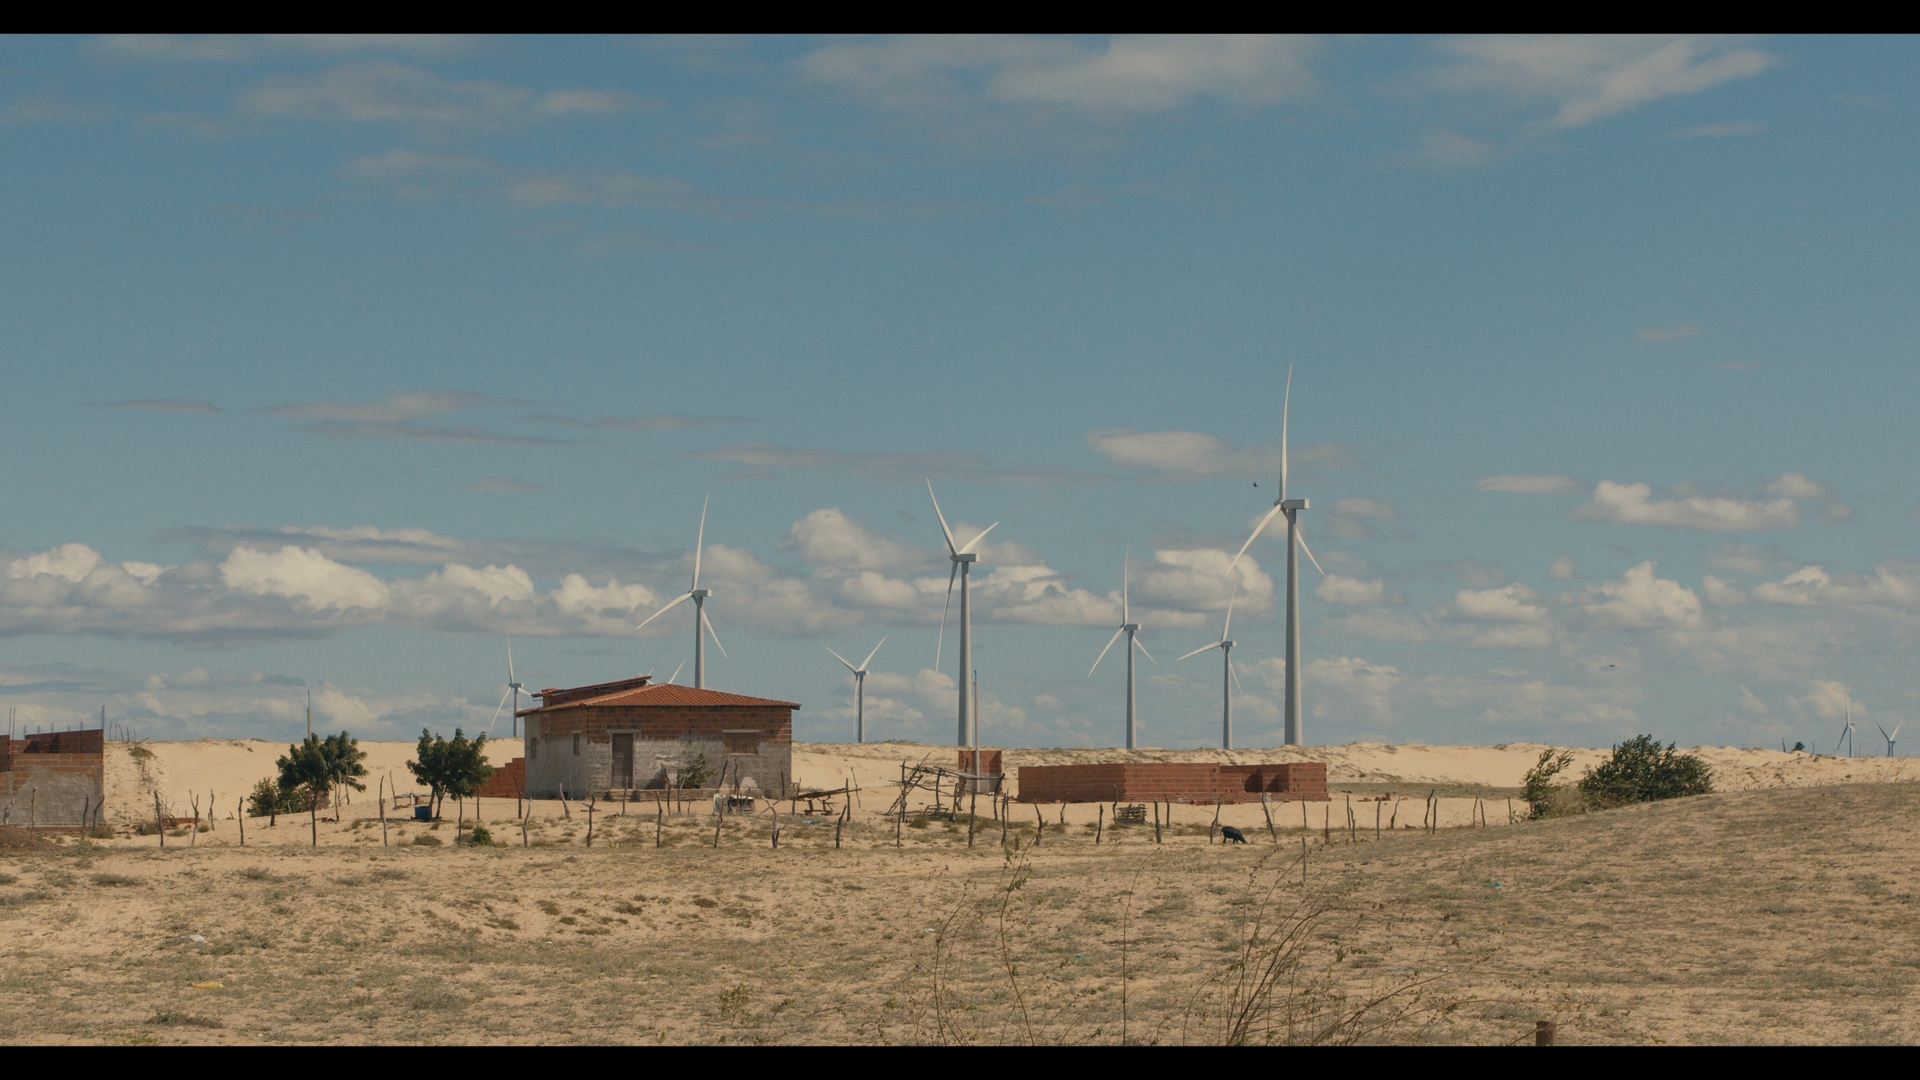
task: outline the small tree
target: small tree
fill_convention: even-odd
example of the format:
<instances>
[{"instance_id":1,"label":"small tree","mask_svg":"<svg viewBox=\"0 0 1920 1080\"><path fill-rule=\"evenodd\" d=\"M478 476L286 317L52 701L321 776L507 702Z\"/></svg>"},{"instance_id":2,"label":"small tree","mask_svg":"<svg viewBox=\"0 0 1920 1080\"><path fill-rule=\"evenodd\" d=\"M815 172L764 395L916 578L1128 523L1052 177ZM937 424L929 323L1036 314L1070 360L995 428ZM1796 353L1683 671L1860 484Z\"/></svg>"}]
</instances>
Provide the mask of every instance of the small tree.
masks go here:
<instances>
[{"instance_id":1,"label":"small tree","mask_svg":"<svg viewBox=\"0 0 1920 1080\"><path fill-rule=\"evenodd\" d=\"M333 769L324 752L321 741L317 736L309 735L303 742L291 745L288 754L278 758L277 765L279 770L278 785L281 790L304 789L312 834L312 846L317 847L317 807L320 800L331 790L333 783Z\"/></svg>"},{"instance_id":2,"label":"small tree","mask_svg":"<svg viewBox=\"0 0 1920 1080\"><path fill-rule=\"evenodd\" d=\"M1571 751L1556 751L1550 748L1542 752L1535 766L1526 773L1523 780L1523 797L1529 807L1529 820L1538 820L1549 816L1553 812L1554 793L1558 787L1552 780L1570 765L1573 756Z\"/></svg>"},{"instance_id":3,"label":"small tree","mask_svg":"<svg viewBox=\"0 0 1920 1080\"><path fill-rule=\"evenodd\" d=\"M679 771L679 787L696 790L702 788L715 777L715 771L704 753L699 753Z\"/></svg>"},{"instance_id":4,"label":"small tree","mask_svg":"<svg viewBox=\"0 0 1920 1080\"><path fill-rule=\"evenodd\" d=\"M484 747L487 738L484 734L472 740L467 740L461 729L456 728L454 739L448 740L424 729L416 748L416 757L406 763L418 782L430 788L434 817L439 815L441 801L450 794L458 798L470 797L490 778L494 770L485 760Z\"/></svg>"},{"instance_id":5,"label":"small tree","mask_svg":"<svg viewBox=\"0 0 1920 1080\"><path fill-rule=\"evenodd\" d=\"M365 752L359 749L355 738L343 730L339 735L327 737L321 744L321 751L327 762L329 774L334 788L342 791L351 790L364 792L365 784L358 779L367 775L367 770L364 764Z\"/></svg>"},{"instance_id":6,"label":"small tree","mask_svg":"<svg viewBox=\"0 0 1920 1080\"><path fill-rule=\"evenodd\" d=\"M1663 748L1651 735L1641 735L1615 746L1609 760L1590 770L1579 782L1579 789L1589 803L1602 807L1712 793L1709 766L1697 756L1679 753L1672 742Z\"/></svg>"},{"instance_id":7,"label":"small tree","mask_svg":"<svg viewBox=\"0 0 1920 1080\"><path fill-rule=\"evenodd\" d=\"M247 813L254 817L267 816L274 819L279 812L294 813L305 807L305 794L300 788L284 789L272 778L263 778L257 783L247 799Z\"/></svg>"}]
</instances>

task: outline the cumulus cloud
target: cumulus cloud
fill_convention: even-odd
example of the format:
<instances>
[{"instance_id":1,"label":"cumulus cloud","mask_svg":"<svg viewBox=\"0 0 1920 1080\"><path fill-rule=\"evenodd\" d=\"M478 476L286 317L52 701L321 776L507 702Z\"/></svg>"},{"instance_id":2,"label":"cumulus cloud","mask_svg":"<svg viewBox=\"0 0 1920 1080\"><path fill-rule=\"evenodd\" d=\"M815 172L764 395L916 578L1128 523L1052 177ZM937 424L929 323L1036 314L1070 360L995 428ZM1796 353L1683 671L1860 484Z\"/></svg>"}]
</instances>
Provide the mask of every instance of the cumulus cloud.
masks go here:
<instances>
[{"instance_id":1,"label":"cumulus cloud","mask_svg":"<svg viewBox=\"0 0 1920 1080\"><path fill-rule=\"evenodd\" d=\"M1086 436L1088 444L1118 468L1161 473L1171 478L1196 479L1222 476L1277 477L1280 458L1279 447L1255 448L1240 447L1216 436L1190 431L1149 431L1115 430L1094 431ZM1351 467L1353 456L1350 448L1336 444L1296 447L1291 452L1291 465L1313 464L1333 468Z\"/></svg>"},{"instance_id":2,"label":"cumulus cloud","mask_svg":"<svg viewBox=\"0 0 1920 1080\"><path fill-rule=\"evenodd\" d=\"M1325 603L1353 606L1375 605L1390 602L1385 583L1382 579L1364 581L1335 573L1324 576L1314 591L1315 597Z\"/></svg>"},{"instance_id":3,"label":"cumulus cloud","mask_svg":"<svg viewBox=\"0 0 1920 1080\"><path fill-rule=\"evenodd\" d=\"M1785 498L1813 500L1830 498L1832 493L1830 488L1796 471L1790 471L1768 482L1764 489L1764 494Z\"/></svg>"},{"instance_id":4,"label":"cumulus cloud","mask_svg":"<svg viewBox=\"0 0 1920 1080\"><path fill-rule=\"evenodd\" d=\"M1549 566L1548 571L1549 577L1556 580L1567 580L1576 576L1577 568L1574 560L1567 556L1563 555L1555 558Z\"/></svg>"},{"instance_id":5,"label":"cumulus cloud","mask_svg":"<svg viewBox=\"0 0 1920 1080\"><path fill-rule=\"evenodd\" d=\"M1541 602L1540 595L1524 584L1515 583L1502 588L1482 590L1462 590L1458 592L1449 613L1455 618L1468 621L1490 622L1545 623L1551 618L1548 610Z\"/></svg>"},{"instance_id":6,"label":"cumulus cloud","mask_svg":"<svg viewBox=\"0 0 1920 1080\"><path fill-rule=\"evenodd\" d=\"M1582 486L1579 481L1571 477L1556 475L1527 475L1507 474L1484 478L1476 483L1477 490L1527 494L1567 494L1577 492Z\"/></svg>"},{"instance_id":7,"label":"cumulus cloud","mask_svg":"<svg viewBox=\"0 0 1920 1080\"><path fill-rule=\"evenodd\" d=\"M1665 500L1653 500L1651 485L1644 483L1623 484L1610 481L1599 482L1590 501L1575 509L1574 517L1587 520L1719 531L1740 531L1795 527L1800 521L1798 504L1788 497L1766 501L1694 495Z\"/></svg>"},{"instance_id":8,"label":"cumulus cloud","mask_svg":"<svg viewBox=\"0 0 1920 1080\"><path fill-rule=\"evenodd\" d=\"M1493 92L1524 100L1546 100L1556 107L1544 125L1556 129L1573 129L1665 98L1696 94L1730 82L1755 77L1777 64L1780 59L1737 38L1689 37L1555 36L1456 37L1438 45L1451 61L1431 76L1432 84L1442 89Z\"/></svg>"},{"instance_id":9,"label":"cumulus cloud","mask_svg":"<svg viewBox=\"0 0 1920 1080\"><path fill-rule=\"evenodd\" d=\"M1597 625L1619 629L1692 629L1704 625L1700 597L1691 590L1674 581L1656 577L1654 561L1647 561L1629 569L1621 578L1565 595L1562 599L1576 611Z\"/></svg>"},{"instance_id":10,"label":"cumulus cloud","mask_svg":"<svg viewBox=\"0 0 1920 1080\"><path fill-rule=\"evenodd\" d=\"M574 115L609 115L629 110L637 101L625 92L585 89L566 89L542 92L488 80L447 78L425 69L390 61L350 62L321 73L273 75L240 97L240 110L262 118L348 123L388 123L420 127L494 130L541 120Z\"/></svg>"},{"instance_id":11,"label":"cumulus cloud","mask_svg":"<svg viewBox=\"0 0 1920 1080\"><path fill-rule=\"evenodd\" d=\"M832 568L855 570L892 568L907 565L925 565L938 559L937 553L917 547L896 538L876 533L855 522L838 508L823 508L811 512L791 527L782 542L782 548L794 551L809 562Z\"/></svg>"},{"instance_id":12,"label":"cumulus cloud","mask_svg":"<svg viewBox=\"0 0 1920 1080\"><path fill-rule=\"evenodd\" d=\"M1850 713L1857 720L1864 720L1872 714L1865 704L1852 696L1850 687L1844 682L1825 680L1813 680L1806 695L1789 695L1788 703L1802 715L1829 720L1841 720Z\"/></svg>"}]
</instances>

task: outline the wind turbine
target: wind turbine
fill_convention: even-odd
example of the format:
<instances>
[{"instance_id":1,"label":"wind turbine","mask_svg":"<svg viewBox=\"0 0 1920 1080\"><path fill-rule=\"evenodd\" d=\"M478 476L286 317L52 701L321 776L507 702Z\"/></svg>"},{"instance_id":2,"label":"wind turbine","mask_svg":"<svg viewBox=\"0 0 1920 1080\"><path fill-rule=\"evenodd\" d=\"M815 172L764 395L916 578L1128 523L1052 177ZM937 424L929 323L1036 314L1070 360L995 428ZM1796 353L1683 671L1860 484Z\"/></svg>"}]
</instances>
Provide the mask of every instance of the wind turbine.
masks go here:
<instances>
[{"instance_id":1,"label":"wind turbine","mask_svg":"<svg viewBox=\"0 0 1920 1080\"><path fill-rule=\"evenodd\" d=\"M507 645L507 664L509 677L506 690L487 730L489 734L501 711L505 706L510 695L513 701L513 736L517 737L518 696L522 691L524 685L515 678L511 650L510 636Z\"/></svg>"},{"instance_id":2,"label":"wind turbine","mask_svg":"<svg viewBox=\"0 0 1920 1080\"><path fill-rule=\"evenodd\" d=\"M1229 575L1252 542L1259 537L1276 514L1286 513L1288 540L1287 557L1285 735L1286 745L1302 745L1303 739L1299 671L1298 596L1297 551L1304 551L1317 570L1324 573L1298 532L1298 513L1309 508L1309 499L1286 499L1286 488L1288 472L1287 431L1292 369L1290 366L1283 403L1282 439L1278 497L1270 510L1262 519L1229 565Z\"/></svg>"},{"instance_id":3,"label":"wind turbine","mask_svg":"<svg viewBox=\"0 0 1920 1080\"><path fill-rule=\"evenodd\" d=\"M857 668L830 648L826 649L853 674L856 680L856 743L864 743L864 678L868 674L867 665L887 638L883 636L881 640Z\"/></svg>"},{"instance_id":4,"label":"wind turbine","mask_svg":"<svg viewBox=\"0 0 1920 1080\"><path fill-rule=\"evenodd\" d=\"M702 628L711 636L725 658L727 655L703 610L704 600L712 595L711 590L701 589L698 584L704 536L704 523L708 502L704 499L696 545L695 560L690 588L652 614L636 628L641 628L679 604L689 599L694 601L696 609L694 664L694 687L704 689L704 654Z\"/></svg>"},{"instance_id":5,"label":"wind turbine","mask_svg":"<svg viewBox=\"0 0 1920 1080\"><path fill-rule=\"evenodd\" d=\"M1232 749L1231 697L1232 685L1238 683L1237 673L1231 663L1230 652L1236 643L1229 637L1233 604L1237 596L1237 583L1226 613L1222 639L1204 646L1178 658L1182 660L1217 647L1223 651L1223 728L1222 743L1223 749Z\"/></svg>"},{"instance_id":6,"label":"wind turbine","mask_svg":"<svg viewBox=\"0 0 1920 1080\"><path fill-rule=\"evenodd\" d=\"M1136 748L1136 707L1134 649L1137 649L1155 663L1143 644L1139 643L1136 636L1140 625L1131 621L1128 597L1130 570L1130 556L1123 556L1123 621L1097 658L1089 673L1090 678L1113 644L1124 634L1128 637L1126 672L1126 749Z\"/></svg>"},{"instance_id":7,"label":"wind turbine","mask_svg":"<svg viewBox=\"0 0 1920 1080\"><path fill-rule=\"evenodd\" d=\"M944 626L947 608L951 605L954 581L957 575L960 586L960 665L958 685L958 747L969 746L969 707L971 652L969 581L970 567L979 557L973 549L999 522L989 526L964 545L957 546L928 480L927 485L953 563L936 652L935 671L939 670L940 651L943 646Z\"/></svg>"},{"instance_id":8,"label":"wind turbine","mask_svg":"<svg viewBox=\"0 0 1920 1080\"><path fill-rule=\"evenodd\" d=\"M1844 740L1847 747L1846 757L1853 757L1853 734L1855 727L1850 720L1850 694L1846 701L1846 709L1844 725L1840 733L1836 738L1836 757L1840 742Z\"/></svg>"},{"instance_id":9,"label":"wind turbine","mask_svg":"<svg viewBox=\"0 0 1920 1080\"><path fill-rule=\"evenodd\" d=\"M1876 722L1876 727L1879 729L1887 743L1887 757L1893 756L1893 749L1897 739L1897 735L1901 725L1896 725L1895 729L1890 733L1881 725Z\"/></svg>"}]
</instances>

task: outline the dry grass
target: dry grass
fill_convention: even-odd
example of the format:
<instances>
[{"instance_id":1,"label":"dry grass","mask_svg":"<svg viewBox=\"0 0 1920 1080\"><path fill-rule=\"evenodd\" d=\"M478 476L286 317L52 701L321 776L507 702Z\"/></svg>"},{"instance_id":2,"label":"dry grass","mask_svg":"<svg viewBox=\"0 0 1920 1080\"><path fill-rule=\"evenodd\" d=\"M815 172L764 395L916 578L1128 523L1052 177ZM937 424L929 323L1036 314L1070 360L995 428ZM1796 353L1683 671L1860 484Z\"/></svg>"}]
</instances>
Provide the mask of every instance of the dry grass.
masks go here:
<instances>
[{"instance_id":1,"label":"dry grass","mask_svg":"<svg viewBox=\"0 0 1920 1080\"><path fill-rule=\"evenodd\" d=\"M969 852L964 828L934 821L895 847L892 827L858 822L836 851L830 824L786 819L779 851L769 849L766 819L730 821L715 851L710 817L671 818L655 851L652 817L600 817L591 851L559 821L536 822L523 849L517 824L488 822L513 848L413 847L418 830L395 827L389 848L349 821L333 846L155 848L153 839L0 855L0 1038L8 1042L668 1042L1117 1042L1243 1041L1511 1042L1529 1040L1535 1019L1557 1019L1564 1042L1882 1042L1920 1038L1920 1021L1900 1011L1920 970L1914 879L1920 859L1920 785L1892 784L1732 793L1518 826L1324 845L1315 832L1302 888L1298 829L1246 846L1208 845L1202 831L1153 846L1150 828L1108 829L1100 847L1077 826L1050 830L1036 849L1030 819L1003 853L996 826Z\"/></svg>"}]
</instances>

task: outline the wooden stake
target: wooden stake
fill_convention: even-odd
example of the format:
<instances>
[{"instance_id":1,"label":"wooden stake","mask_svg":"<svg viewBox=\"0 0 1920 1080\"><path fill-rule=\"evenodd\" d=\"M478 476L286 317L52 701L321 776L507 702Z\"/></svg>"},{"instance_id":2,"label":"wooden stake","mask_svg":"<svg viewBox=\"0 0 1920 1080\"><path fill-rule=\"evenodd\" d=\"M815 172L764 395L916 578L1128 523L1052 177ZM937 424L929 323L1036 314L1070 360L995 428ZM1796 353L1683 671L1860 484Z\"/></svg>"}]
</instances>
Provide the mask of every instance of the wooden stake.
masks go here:
<instances>
[{"instance_id":1,"label":"wooden stake","mask_svg":"<svg viewBox=\"0 0 1920 1080\"><path fill-rule=\"evenodd\" d=\"M716 824L713 843L714 849L718 849L724 817L721 812L720 807L716 806L715 813Z\"/></svg>"},{"instance_id":2,"label":"wooden stake","mask_svg":"<svg viewBox=\"0 0 1920 1080\"><path fill-rule=\"evenodd\" d=\"M896 818L896 847L899 848L902 844L902 829L907 812L908 792L905 761L900 765L900 789L899 812Z\"/></svg>"},{"instance_id":3,"label":"wooden stake","mask_svg":"<svg viewBox=\"0 0 1920 1080\"><path fill-rule=\"evenodd\" d=\"M973 790L975 785L969 782L969 812L968 835L968 846L971 850L975 845L975 837L977 813L977 790Z\"/></svg>"},{"instance_id":4,"label":"wooden stake","mask_svg":"<svg viewBox=\"0 0 1920 1080\"><path fill-rule=\"evenodd\" d=\"M849 801L843 805L843 810L836 820L835 839L835 849L841 849L841 842L842 826L850 816L853 804Z\"/></svg>"},{"instance_id":5,"label":"wooden stake","mask_svg":"<svg viewBox=\"0 0 1920 1080\"><path fill-rule=\"evenodd\" d=\"M1307 836L1303 834L1301 839L1302 847L1302 885L1304 890L1307 884L1307 872L1308 850L1309 845Z\"/></svg>"},{"instance_id":6,"label":"wooden stake","mask_svg":"<svg viewBox=\"0 0 1920 1080\"><path fill-rule=\"evenodd\" d=\"M245 842L244 834L245 806L244 799L237 801L236 821L237 821L239 832L239 845L244 848Z\"/></svg>"},{"instance_id":7,"label":"wooden stake","mask_svg":"<svg viewBox=\"0 0 1920 1080\"><path fill-rule=\"evenodd\" d=\"M1209 844L1211 845L1214 841L1214 834L1218 827L1218 823L1221 807L1221 801L1217 796L1214 814L1209 831Z\"/></svg>"},{"instance_id":8,"label":"wooden stake","mask_svg":"<svg viewBox=\"0 0 1920 1080\"><path fill-rule=\"evenodd\" d=\"M1160 802L1157 797L1152 800L1153 804L1155 839L1155 843L1158 844L1162 843L1162 834L1160 816Z\"/></svg>"},{"instance_id":9,"label":"wooden stake","mask_svg":"<svg viewBox=\"0 0 1920 1080\"><path fill-rule=\"evenodd\" d=\"M1381 839L1381 820L1383 807L1382 802L1376 802L1376 843Z\"/></svg>"},{"instance_id":10,"label":"wooden stake","mask_svg":"<svg viewBox=\"0 0 1920 1080\"><path fill-rule=\"evenodd\" d=\"M1103 836L1104 818L1106 808L1105 804L1099 804L1097 808L1096 847L1100 844Z\"/></svg>"},{"instance_id":11,"label":"wooden stake","mask_svg":"<svg viewBox=\"0 0 1920 1080\"><path fill-rule=\"evenodd\" d=\"M590 793L587 803L587 829L584 846L590 850L593 837L595 811L597 804L597 797Z\"/></svg>"},{"instance_id":12,"label":"wooden stake","mask_svg":"<svg viewBox=\"0 0 1920 1080\"><path fill-rule=\"evenodd\" d=\"M1356 824L1351 803L1351 792L1346 794L1346 815L1349 832L1349 841L1350 845L1356 842Z\"/></svg>"},{"instance_id":13,"label":"wooden stake","mask_svg":"<svg viewBox=\"0 0 1920 1080\"><path fill-rule=\"evenodd\" d=\"M160 799L157 790L153 792L155 809L157 831L160 839L159 844L160 848L164 850L165 842L165 823L162 815Z\"/></svg>"},{"instance_id":14,"label":"wooden stake","mask_svg":"<svg viewBox=\"0 0 1920 1080\"><path fill-rule=\"evenodd\" d=\"M190 792L190 804L193 813L192 820L192 826L190 830L190 848L197 846L197 838L198 826L200 818L199 805L196 792Z\"/></svg>"},{"instance_id":15,"label":"wooden stake","mask_svg":"<svg viewBox=\"0 0 1920 1080\"><path fill-rule=\"evenodd\" d=\"M387 812L387 797L385 793L387 779L384 775L380 780L378 791L380 802L380 819L382 831L382 841L383 847L388 846Z\"/></svg>"},{"instance_id":16,"label":"wooden stake","mask_svg":"<svg viewBox=\"0 0 1920 1080\"><path fill-rule=\"evenodd\" d=\"M662 846L662 825L664 813L664 802L662 793L656 792L655 796L656 806L656 849Z\"/></svg>"},{"instance_id":17,"label":"wooden stake","mask_svg":"<svg viewBox=\"0 0 1920 1080\"><path fill-rule=\"evenodd\" d=\"M769 799L769 809L772 817L771 846L775 851L778 847L780 828L777 809L777 803Z\"/></svg>"},{"instance_id":18,"label":"wooden stake","mask_svg":"<svg viewBox=\"0 0 1920 1080\"><path fill-rule=\"evenodd\" d=\"M1323 811L1323 844L1330 844L1330 834L1331 806L1329 801Z\"/></svg>"},{"instance_id":19,"label":"wooden stake","mask_svg":"<svg viewBox=\"0 0 1920 1080\"><path fill-rule=\"evenodd\" d=\"M1269 796L1262 792L1262 808L1268 830L1270 835L1270 839L1277 843L1277 835L1272 816Z\"/></svg>"},{"instance_id":20,"label":"wooden stake","mask_svg":"<svg viewBox=\"0 0 1920 1080\"><path fill-rule=\"evenodd\" d=\"M1036 849L1041 844L1044 833L1044 817L1037 801L1034 805L1037 827L1035 845Z\"/></svg>"}]
</instances>

